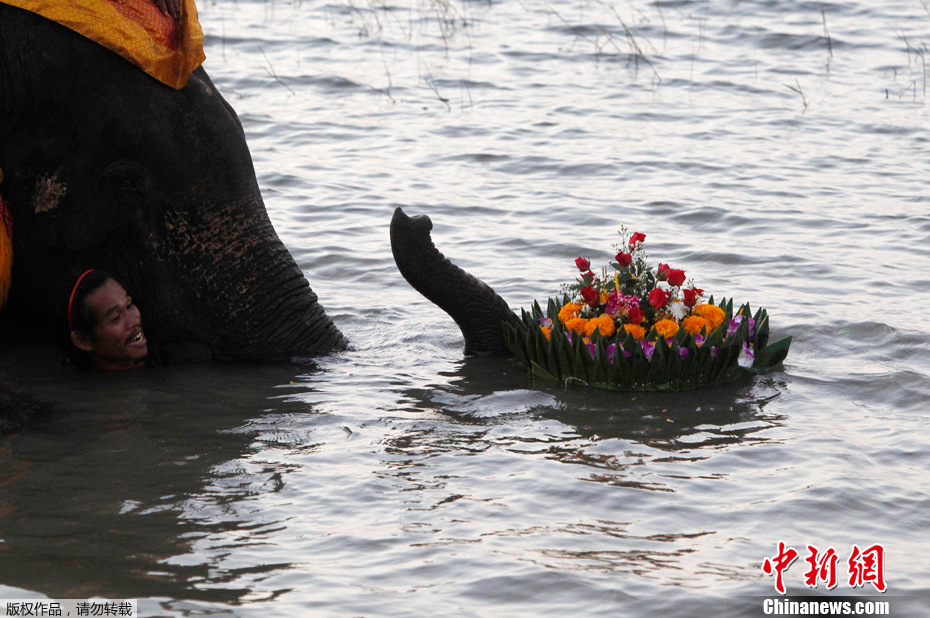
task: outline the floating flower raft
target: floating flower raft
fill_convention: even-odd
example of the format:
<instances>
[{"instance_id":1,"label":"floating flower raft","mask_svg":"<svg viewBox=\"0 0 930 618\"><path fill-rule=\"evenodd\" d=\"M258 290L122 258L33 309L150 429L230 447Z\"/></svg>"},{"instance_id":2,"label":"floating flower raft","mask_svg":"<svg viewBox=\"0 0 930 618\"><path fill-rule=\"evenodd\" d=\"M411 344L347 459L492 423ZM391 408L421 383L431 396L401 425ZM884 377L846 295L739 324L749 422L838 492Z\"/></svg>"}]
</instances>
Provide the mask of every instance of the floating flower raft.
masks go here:
<instances>
[{"instance_id":1,"label":"floating flower raft","mask_svg":"<svg viewBox=\"0 0 930 618\"><path fill-rule=\"evenodd\" d=\"M520 320L504 324L505 341L516 358L536 376L561 381L579 381L590 386L612 390L685 390L730 382L744 376L763 373L785 360L791 341L791 336L769 344L769 318L764 308L752 313L748 302L735 310L732 299L715 303L712 295L705 303L703 290L695 287L682 271L660 263L656 269L647 264L643 242L646 236L638 232L628 236L623 228L615 259L597 275L590 270L590 260L580 257L575 260L579 273L577 282L563 286L561 298L549 299L545 312L536 301L530 312L523 310Z\"/></svg>"}]
</instances>

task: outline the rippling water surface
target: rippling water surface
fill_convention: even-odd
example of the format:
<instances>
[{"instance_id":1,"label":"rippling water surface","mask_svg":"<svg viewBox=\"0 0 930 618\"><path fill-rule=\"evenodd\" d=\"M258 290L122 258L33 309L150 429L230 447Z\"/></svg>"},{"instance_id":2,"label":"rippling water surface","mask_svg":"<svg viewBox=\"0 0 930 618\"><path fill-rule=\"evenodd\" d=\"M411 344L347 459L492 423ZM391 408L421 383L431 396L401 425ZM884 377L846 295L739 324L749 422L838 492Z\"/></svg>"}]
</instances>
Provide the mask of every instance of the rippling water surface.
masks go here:
<instances>
[{"instance_id":1,"label":"rippling water surface","mask_svg":"<svg viewBox=\"0 0 930 618\"><path fill-rule=\"evenodd\" d=\"M56 403L29 428L0 442L0 596L140 598L144 615L660 615L759 614L775 583L760 567L782 541L802 553L784 577L790 594L877 595L872 586L848 587L845 562L853 546L884 545L885 599L897 616L927 611L930 509L930 329L926 322L930 260L927 52L930 13L923 2L552 1L347 2L217 2L200 5L210 74L242 118L272 221L354 349L310 364L168 368L127 376L73 376L36 352L27 381ZM576 255L606 264L620 225L647 233L650 258L683 267L703 289L768 307L776 336L795 336L784 371L731 386L685 394L610 394L532 382L508 361L464 358L456 324L405 284L389 255L388 223L396 206L431 216L438 248L493 286L515 308L552 294L572 275ZM840 583L830 592L804 586L806 546L837 549Z\"/></svg>"}]
</instances>

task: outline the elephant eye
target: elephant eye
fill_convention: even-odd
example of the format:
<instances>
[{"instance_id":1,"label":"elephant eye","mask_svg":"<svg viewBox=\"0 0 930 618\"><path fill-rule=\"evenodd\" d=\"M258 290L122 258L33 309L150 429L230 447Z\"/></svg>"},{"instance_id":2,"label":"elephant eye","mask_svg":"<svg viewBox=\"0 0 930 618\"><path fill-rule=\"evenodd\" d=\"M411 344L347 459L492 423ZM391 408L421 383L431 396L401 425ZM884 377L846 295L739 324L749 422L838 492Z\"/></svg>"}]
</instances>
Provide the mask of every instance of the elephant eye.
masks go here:
<instances>
[{"instance_id":1,"label":"elephant eye","mask_svg":"<svg viewBox=\"0 0 930 618\"><path fill-rule=\"evenodd\" d=\"M141 192L144 187L144 177L141 170L134 165L118 164L110 167L102 173L103 188L117 191L121 193L136 193Z\"/></svg>"},{"instance_id":2,"label":"elephant eye","mask_svg":"<svg viewBox=\"0 0 930 618\"><path fill-rule=\"evenodd\" d=\"M111 186L121 190L130 190L134 191L141 188L141 176L131 171L123 171L115 176L111 181Z\"/></svg>"}]
</instances>

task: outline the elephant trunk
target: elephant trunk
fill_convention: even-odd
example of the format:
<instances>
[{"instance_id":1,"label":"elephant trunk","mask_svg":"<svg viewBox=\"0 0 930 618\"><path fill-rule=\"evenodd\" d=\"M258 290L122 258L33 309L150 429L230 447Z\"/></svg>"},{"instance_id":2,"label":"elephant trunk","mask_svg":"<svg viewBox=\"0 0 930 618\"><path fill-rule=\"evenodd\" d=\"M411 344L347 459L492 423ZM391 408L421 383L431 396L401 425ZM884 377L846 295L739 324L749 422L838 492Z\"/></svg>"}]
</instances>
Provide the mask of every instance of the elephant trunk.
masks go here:
<instances>
[{"instance_id":1,"label":"elephant trunk","mask_svg":"<svg viewBox=\"0 0 930 618\"><path fill-rule=\"evenodd\" d=\"M218 358L275 359L297 356L314 356L344 349L348 343L326 313L294 260L276 234L264 211L251 205L228 209L227 216L194 222L184 216L168 217L167 252L174 266L174 273L182 279L185 299L172 298L168 295L155 301L162 317L167 317L166 331L175 333L188 331L209 345ZM201 322L186 322L188 317ZM165 285L164 290L178 286Z\"/></svg>"},{"instance_id":2,"label":"elephant trunk","mask_svg":"<svg viewBox=\"0 0 930 618\"><path fill-rule=\"evenodd\" d=\"M465 355L510 355L504 339L502 322L516 323L516 317L504 300L489 286L451 262L437 250L430 237L432 223L427 215L409 217L398 207L392 219L390 232L392 249L395 261L401 273L411 286L450 315L460 328L465 339Z\"/></svg>"},{"instance_id":3,"label":"elephant trunk","mask_svg":"<svg viewBox=\"0 0 930 618\"><path fill-rule=\"evenodd\" d=\"M216 347L219 354L240 358L269 359L296 356L317 356L346 348L346 340L326 313L297 266L282 246L279 255L268 263L271 268L260 270L256 267L258 274L255 280L234 290L228 302L221 296L219 301L226 306L226 314L222 323L215 324L220 337L220 344ZM247 261L247 269L254 267ZM230 280L230 287L236 285Z\"/></svg>"}]
</instances>

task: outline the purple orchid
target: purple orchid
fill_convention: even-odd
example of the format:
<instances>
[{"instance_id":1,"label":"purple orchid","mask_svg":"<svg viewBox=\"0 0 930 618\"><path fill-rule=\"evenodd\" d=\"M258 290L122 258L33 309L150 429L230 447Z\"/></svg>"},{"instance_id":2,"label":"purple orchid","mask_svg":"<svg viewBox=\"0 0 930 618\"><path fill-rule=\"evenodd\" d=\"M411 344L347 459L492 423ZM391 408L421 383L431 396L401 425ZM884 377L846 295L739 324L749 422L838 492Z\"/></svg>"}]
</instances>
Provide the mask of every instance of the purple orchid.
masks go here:
<instances>
[{"instance_id":1,"label":"purple orchid","mask_svg":"<svg viewBox=\"0 0 930 618\"><path fill-rule=\"evenodd\" d=\"M742 322L744 316L740 314L733 317L728 325L727 337L732 336L739 328ZM753 336L755 320L749 316L748 321L749 338L751 339Z\"/></svg>"},{"instance_id":2,"label":"purple orchid","mask_svg":"<svg viewBox=\"0 0 930 618\"><path fill-rule=\"evenodd\" d=\"M738 330L742 320L742 315L738 315L733 317L730 321L728 325L727 332L727 336L730 337Z\"/></svg>"},{"instance_id":3,"label":"purple orchid","mask_svg":"<svg viewBox=\"0 0 930 618\"><path fill-rule=\"evenodd\" d=\"M648 341L642 340L641 344L644 354L647 360L650 360L654 353L655 348L655 344L647 342Z\"/></svg>"},{"instance_id":4,"label":"purple orchid","mask_svg":"<svg viewBox=\"0 0 930 618\"><path fill-rule=\"evenodd\" d=\"M608 363L613 363L616 353L617 345L613 343L608 345L606 350L607 354Z\"/></svg>"}]
</instances>

